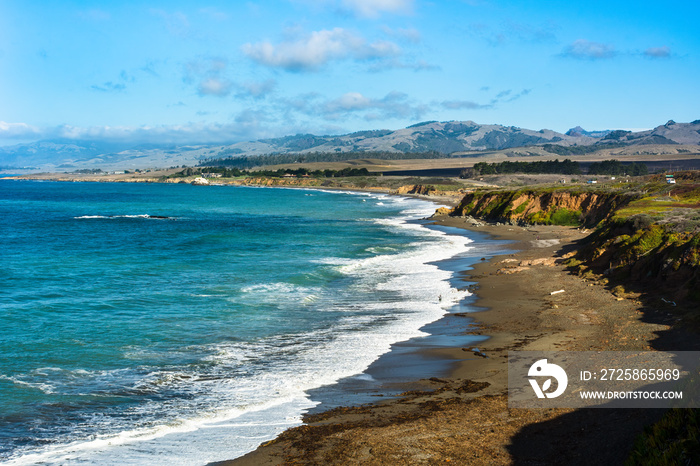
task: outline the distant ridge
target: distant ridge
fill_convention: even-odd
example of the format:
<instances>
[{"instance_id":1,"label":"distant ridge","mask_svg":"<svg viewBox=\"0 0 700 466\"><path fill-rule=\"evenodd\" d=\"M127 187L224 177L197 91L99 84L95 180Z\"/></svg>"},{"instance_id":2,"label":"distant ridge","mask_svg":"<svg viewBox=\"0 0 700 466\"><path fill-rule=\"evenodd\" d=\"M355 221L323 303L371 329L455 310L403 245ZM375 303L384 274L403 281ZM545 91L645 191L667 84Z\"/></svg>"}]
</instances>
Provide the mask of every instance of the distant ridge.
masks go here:
<instances>
[{"instance_id":1,"label":"distant ridge","mask_svg":"<svg viewBox=\"0 0 700 466\"><path fill-rule=\"evenodd\" d=\"M567 136L576 137L586 136L596 138L602 138L611 132L611 130L595 131L588 131L584 130L581 126L577 126L570 129L565 133Z\"/></svg>"},{"instance_id":2,"label":"distant ridge","mask_svg":"<svg viewBox=\"0 0 700 466\"><path fill-rule=\"evenodd\" d=\"M621 130L587 131L579 126L568 130L565 134L546 129L536 130L494 124L484 125L469 121L426 121L396 130L385 129L362 131L341 135L318 136L311 134L304 134L223 145L203 144L180 145L166 144L133 145L108 143L103 141L59 140L45 141L0 148L0 166L17 168L28 167L39 167L45 170L70 170L78 168L137 168L193 165L209 159L277 154L390 152L395 153L436 153L444 156L474 151L503 150L524 147L541 146L556 154L593 152L598 148L620 147L635 145L687 145L700 146L700 119L689 123L677 123L672 120L651 130L636 132Z\"/></svg>"},{"instance_id":3,"label":"distant ridge","mask_svg":"<svg viewBox=\"0 0 700 466\"><path fill-rule=\"evenodd\" d=\"M471 121L451 121L447 122L425 121L397 130L373 130L333 136L320 136L305 134L233 144L219 150L213 158L283 154L362 152L398 152L409 153L436 152L447 155L473 151L500 150L522 147L552 145L565 147L576 146L590 146L593 151L598 144L602 147L655 144L681 144L700 145L700 122L667 124L648 131L634 133L625 131L587 131L580 127L573 128L565 134L545 129L533 130L501 125L481 125Z\"/></svg>"}]
</instances>

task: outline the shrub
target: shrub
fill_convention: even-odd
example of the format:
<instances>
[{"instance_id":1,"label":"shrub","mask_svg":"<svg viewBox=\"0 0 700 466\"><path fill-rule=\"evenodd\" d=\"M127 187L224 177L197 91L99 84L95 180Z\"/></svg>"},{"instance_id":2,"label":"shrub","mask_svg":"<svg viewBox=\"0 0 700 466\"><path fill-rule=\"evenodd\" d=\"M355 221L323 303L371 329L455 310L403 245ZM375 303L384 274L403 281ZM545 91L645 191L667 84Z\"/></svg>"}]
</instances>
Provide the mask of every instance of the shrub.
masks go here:
<instances>
[{"instance_id":1,"label":"shrub","mask_svg":"<svg viewBox=\"0 0 700 466\"><path fill-rule=\"evenodd\" d=\"M633 216L629 219L634 230L646 229L650 227L654 222L653 218L646 214L639 214Z\"/></svg>"},{"instance_id":2,"label":"shrub","mask_svg":"<svg viewBox=\"0 0 700 466\"><path fill-rule=\"evenodd\" d=\"M580 224L581 211L570 211L564 208L560 208L551 215L550 219L550 223L555 225L576 226Z\"/></svg>"},{"instance_id":3,"label":"shrub","mask_svg":"<svg viewBox=\"0 0 700 466\"><path fill-rule=\"evenodd\" d=\"M660 421L653 425L646 428L644 433L637 438L633 449L625 465L665 465L700 464L700 410L692 409L672 409L666 413Z\"/></svg>"}]
</instances>

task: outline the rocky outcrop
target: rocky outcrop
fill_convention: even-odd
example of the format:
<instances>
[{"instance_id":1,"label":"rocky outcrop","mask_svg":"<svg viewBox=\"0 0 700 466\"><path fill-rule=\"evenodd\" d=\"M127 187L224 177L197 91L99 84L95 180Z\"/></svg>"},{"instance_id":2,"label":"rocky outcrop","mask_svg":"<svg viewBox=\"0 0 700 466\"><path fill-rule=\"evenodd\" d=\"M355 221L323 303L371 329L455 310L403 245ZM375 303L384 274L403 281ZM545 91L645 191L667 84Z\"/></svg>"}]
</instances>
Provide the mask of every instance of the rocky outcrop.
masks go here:
<instances>
[{"instance_id":1,"label":"rocky outcrop","mask_svg":"<svg viewBox=\"0 0 700 466\"><path fill-rule=\"evenodd\" d=\"M206 179L202 177L197 177L190 183L193 185L208 185L209 183L210 182Z\"/></svg>"},{"instance_id":2,"label":"rocky outcrop","mask_svg":"<svg viewBox=\"0 0 700 466\"><path fill-rule=\"evenodd\" d=\"M432 217L436 217L447 216L451 214L453 210L453 209L446 207L441 207L437 209L436 210Z\"/></svg>"},{"instance_id":3,"label":"rocky outcrop","mask_svg":"<svg viewBox=\"0 0 700 466\"><path fill-rule=\"evenodd\" d=\"M433 186L419 185L407 185L397 188L396 194L402 195L404 194L408 194L427 195L436 194L437 190Z\"/></svg>"},{"instance_id":4,"label":"rocky outcrop","mask_svg":"<svg viewBox=\"0 0 700 466\"><path fill-rule=\"evenodd\" d=\"M285 178L253 177L232 181L231 184L250 186L294 186L313 187L321 185L321 183L318 179L312 178L297 178L295 177Z\"/></svg>"}]
</instances>

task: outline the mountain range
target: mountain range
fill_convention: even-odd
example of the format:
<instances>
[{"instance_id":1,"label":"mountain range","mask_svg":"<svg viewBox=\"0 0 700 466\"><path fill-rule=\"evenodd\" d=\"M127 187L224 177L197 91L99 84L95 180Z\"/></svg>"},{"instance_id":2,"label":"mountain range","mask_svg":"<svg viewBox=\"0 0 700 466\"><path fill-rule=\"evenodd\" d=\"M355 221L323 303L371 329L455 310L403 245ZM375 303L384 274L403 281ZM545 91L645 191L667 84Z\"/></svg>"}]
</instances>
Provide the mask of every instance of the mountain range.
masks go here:
<instances>
[{"instance_id":1,"label":"mountain range","mask_svg":"<svg viewBox=\"0 0 700 466\"><path fill-rule=\"evenodd\" d=\"M189 145L113 143L102 141L68 140L50 140L12 146L0 147L0 169L8 170L33 168L48 171L65 171L100 168L104 170L166 167L197 164L204 160L231 157L275 154L365 152L398 152L411 153L430 152L457 156L474 151L504 150L523 147L542 146L555 154L567 154L575 147L579 153L594 151L599 148L647 145L681 145L700 146L700 119L689 123L668 122L651 130L634 132L621 130L587 131L580 127L573 128L563 134L548 129L532 130L510 126L478 124L472 121L423 122L398 130L370 130L341 135L318 136L311 134L301 134L285 137L229 144L193 144Z\"/></svg>"}]
</instances>

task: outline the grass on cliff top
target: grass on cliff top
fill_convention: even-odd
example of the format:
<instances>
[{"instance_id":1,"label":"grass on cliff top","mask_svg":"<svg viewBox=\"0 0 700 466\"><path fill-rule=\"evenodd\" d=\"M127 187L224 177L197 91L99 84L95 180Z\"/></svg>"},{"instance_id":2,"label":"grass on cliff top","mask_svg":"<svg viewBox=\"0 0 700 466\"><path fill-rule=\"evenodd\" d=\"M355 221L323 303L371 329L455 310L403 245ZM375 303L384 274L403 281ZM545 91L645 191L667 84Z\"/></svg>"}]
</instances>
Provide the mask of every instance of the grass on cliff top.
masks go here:
<instances>
[{"instance_id":1,"label":"grass on cliff top","mask_svg":"<svg viewBox=\"0 0 700 466\"><path fill-rule=\"evenodd\" d=\"M505 186L501 187L478 188L474 193L478 195L485 195L495 193L511 193L537 196L557 192L565 192L574 195L592 193L610 194L611 193L622 193L634 191L630 184L618 183L619 184L609 183L604 184L567 184L523 186L517 188Z\"/></svg>"},{"instance_id":2,"label":"grass on cliff top","mask_svg":"<svg viewBox=\"0 0 700 466\"><path fill-rule=\"evenodd\" d=\"M636 215L645 214L660 219L669 216L678 215L679 211L700 209L700 172L682 172L676 178L676 184L666 184L664 175L654 175L630 183L610 182L599 184L569 185L563 184L520 187L516 189L511 187L478 189L474 194L480 196L495 193L509 193L529 195L543 195L556 192L565 192L575 195L589 193L609 194L616 193L637 198L616 212L615 217L622 219Z\"/></svg>"},{"instance_id":3,"label":"grass on cliff top","mask_svg":"<svg viewBox=\"0 0 700 466\"><path fill-rule=\"evenodd\" d=\"M668 184L663 180L654 179L635 188L642 196L615 212L615 219L623 220L635 216L645 216L655 223L678 225L683 231L693 231L700 226L700 182L696 179L682 179L677 180L677 184Z\"/></svg>"},{"instance_id":4,"label":"grass on cliff top","mask_svg":"<svg viewBox=\"0 0 700 466\"><path fill-rule=\"evenodd\" d=\"M573 185L567 184L528 186L515 189L511 187L478 189L473 194L473 201L464 208L466 212L478 204L478 199L497 194L500 199L494 199L483 210L482 214L488 216L490 212L502 210L503 205L521 195L541 196L553 193L568 193L573 196L577 195L595 193L602 195L619 195L628 198L621 201L625 205L614 212L613 220L623 222L633 217L645 224L656 224L668 226L675 232L691 232L700 231L700 171L675 173L676 184L668 184L664 174L638 178L631 182L608 182L597 184ZM574 224L573 217L576 213L563 212L543 212L531 215L525 220L531 223L539 223ZM520 214L525 207L521 206L515 210L515 214Z\"/></svg>"}]
</instances>

